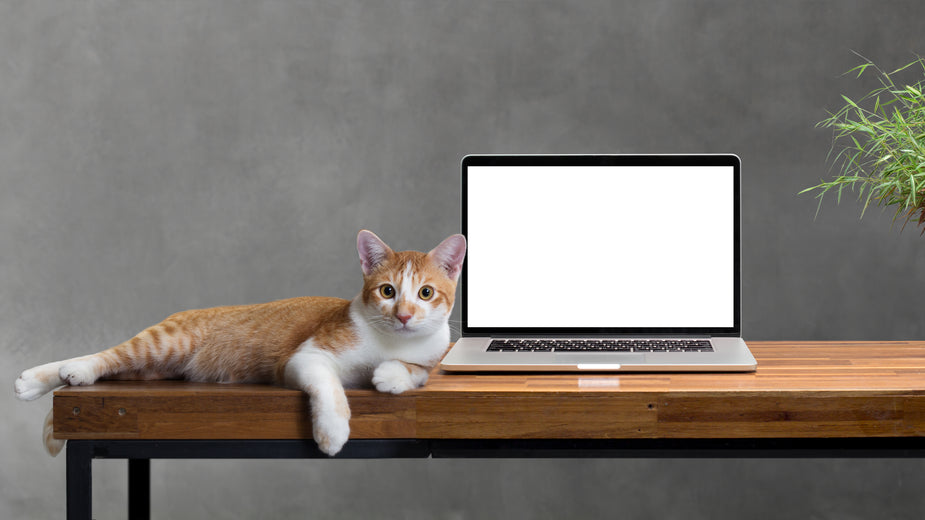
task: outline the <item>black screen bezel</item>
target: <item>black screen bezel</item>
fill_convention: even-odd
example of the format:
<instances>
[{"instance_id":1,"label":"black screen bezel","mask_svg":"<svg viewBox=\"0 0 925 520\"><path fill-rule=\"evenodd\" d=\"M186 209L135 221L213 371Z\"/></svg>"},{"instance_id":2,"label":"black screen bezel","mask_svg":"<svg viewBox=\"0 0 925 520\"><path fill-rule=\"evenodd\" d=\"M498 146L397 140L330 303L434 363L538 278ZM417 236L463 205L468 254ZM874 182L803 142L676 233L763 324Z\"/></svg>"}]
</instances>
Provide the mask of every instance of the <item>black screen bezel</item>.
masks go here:
<instances>
[{"instance_id":1,"label":"black screen bezel","mask_svg":"<svg viewBox=\"0 0 925 520\"><path fill-rule=\"evenodd\" d=\"M733 327L610 327L606 328L588 327L470 327L468 321L468 254L464 262L461 277L461 306L462 332L463 336L509 335L514 336L551 335L602 335L607 334L623 336L676 335L741 336L741 192L740 188L741 164L739 157L733 154L702 154L698 155L466 155L461 162L461 182L462 234L468 237L468 167L473 166L722 166L733 166L734 212L734 284Z\"/></svg>"}]
</instances>

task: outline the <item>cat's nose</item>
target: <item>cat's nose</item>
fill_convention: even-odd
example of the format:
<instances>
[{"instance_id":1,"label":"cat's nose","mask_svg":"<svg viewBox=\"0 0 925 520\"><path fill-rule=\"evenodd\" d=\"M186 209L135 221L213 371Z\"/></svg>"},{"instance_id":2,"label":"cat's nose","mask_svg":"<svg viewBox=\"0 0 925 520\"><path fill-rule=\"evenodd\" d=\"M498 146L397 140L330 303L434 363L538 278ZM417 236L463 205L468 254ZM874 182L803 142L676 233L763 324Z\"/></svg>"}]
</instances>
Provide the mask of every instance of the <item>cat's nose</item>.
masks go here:
<instances>
[{"instance_id":1,"label":"cat's nose","mask_svg":"<svg viewBox=\"0 0 925 520\"><path fill-rule=\"evenodd\" d=\"M412 314L397 314L396 317L402 324L402 325L406 325L408 321L412 318Z\"/></svg>"}]
</instances>

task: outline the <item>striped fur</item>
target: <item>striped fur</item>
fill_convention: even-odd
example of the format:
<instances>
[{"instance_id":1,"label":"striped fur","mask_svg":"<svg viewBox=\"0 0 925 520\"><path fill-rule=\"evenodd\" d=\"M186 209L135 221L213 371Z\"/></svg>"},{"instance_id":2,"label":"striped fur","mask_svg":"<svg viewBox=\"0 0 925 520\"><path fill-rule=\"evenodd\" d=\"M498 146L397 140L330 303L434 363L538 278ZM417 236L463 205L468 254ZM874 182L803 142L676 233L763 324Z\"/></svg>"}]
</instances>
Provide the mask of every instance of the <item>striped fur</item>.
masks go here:
<instances>
[{"instance_id":1,"label":"striped fur","mask_svg":"<svg viewBox=\"0 0 925 520\"><path fill-rule=\"evenodd\" d=\"M456 283L465 253L466 241L460 234L449 237L427 254L414 251L394 252L369 230L358 233L357 247L364 276L363 290L352 300L324 297L301 297L253 305L229 306L180 312L144 330L124 343L91 355L46 364L24 371L14 384L18 399L33 400L61 385L89 385L100 379L182 379L205 382L238 382L276 384L305 391L310 397L314 436L322 451L332 456L338 452L349 437L349 409L343 387L371 385L384 392L399 393L425 384L429 369L435 365L449 344L448 318L454 302ZM63 444L53 438L50 424L46 422L45 445L54 456Z\"/></svg>"}]
</instances>

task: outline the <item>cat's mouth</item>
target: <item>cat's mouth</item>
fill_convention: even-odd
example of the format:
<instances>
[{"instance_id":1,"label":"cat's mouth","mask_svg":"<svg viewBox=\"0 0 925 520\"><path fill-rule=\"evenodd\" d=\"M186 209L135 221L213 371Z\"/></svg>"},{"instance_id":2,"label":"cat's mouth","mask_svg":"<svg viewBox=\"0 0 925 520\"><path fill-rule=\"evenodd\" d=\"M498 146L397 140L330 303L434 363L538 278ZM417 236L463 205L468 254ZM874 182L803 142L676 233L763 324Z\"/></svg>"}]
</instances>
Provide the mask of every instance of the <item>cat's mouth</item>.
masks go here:
<instances>
[{"instance_id":1,"label":"cat's mouth","mask_svg":"<svg viewBox=\"0 0 925 520\"><path fill-rule=\"evenodd\" d=\"M408 334L412 333L417 332L418 328L407 323L402 323L396 320L393 328L394 332L401 334Z\"/></svg>"}]
</instances>

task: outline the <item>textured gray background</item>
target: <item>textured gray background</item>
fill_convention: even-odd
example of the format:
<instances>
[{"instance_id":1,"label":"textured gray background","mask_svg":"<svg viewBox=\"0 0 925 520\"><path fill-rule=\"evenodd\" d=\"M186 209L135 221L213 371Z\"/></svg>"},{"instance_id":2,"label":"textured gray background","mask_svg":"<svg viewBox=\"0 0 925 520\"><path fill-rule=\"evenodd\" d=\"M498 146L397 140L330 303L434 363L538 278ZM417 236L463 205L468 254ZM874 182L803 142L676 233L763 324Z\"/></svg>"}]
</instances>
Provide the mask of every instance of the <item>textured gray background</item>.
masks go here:
<instances>
[{"instance_id":1,"label":"textured gray background","mask_svg":"<svg viewBox=\"0 0 925 520\"><path fill-rule=\"evenodd\" d=\"M2 1L0 7L0 380L9 385L0 400L0 518L55 518L64 512L64 459L49 459L40 447L40 425L52 399L22 404L13 398L11 383L22 368L111 346L180 309L309 295L353 296L361 282L353 243L358 228L371 228L398 249L427 249L459 228L458 160L466 153L736 152L743 159L744 325L746 339L924 339L921 294L925 281L925 241L915 231L890 229L890 216L874 211L858 222L858 204L827 205L814 221L815 201L795 193L825 176L830 134L813 126L840 103L839 93L857 95L875 84L840 76L858 62L853 49L888 67L897 67L925 50L925 5L918 1L583 1L579 2L389 1ZM920 518L925 506L921 461L842 461L432 460L428 461L156 461L153 465L153 496L157 518L391 517L395 518L592 517L619 513L638 518ZM124 463L95 462L95 506L98 519L124 516ZM675 211L657 204L658 184L652 183L653 211Z\"/></svg>"}]
</instances>

